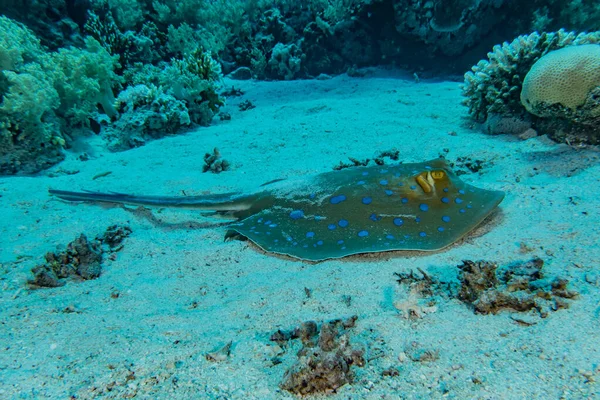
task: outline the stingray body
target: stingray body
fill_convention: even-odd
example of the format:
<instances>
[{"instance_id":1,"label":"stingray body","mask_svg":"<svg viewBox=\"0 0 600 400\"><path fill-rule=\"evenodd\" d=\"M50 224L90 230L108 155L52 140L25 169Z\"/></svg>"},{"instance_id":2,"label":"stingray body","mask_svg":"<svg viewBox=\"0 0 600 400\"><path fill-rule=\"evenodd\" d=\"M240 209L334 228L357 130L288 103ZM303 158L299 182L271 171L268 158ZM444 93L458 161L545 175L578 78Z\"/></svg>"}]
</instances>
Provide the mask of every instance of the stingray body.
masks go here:
<instances>
[{"instance_id":1,"label":"stingray body","mask_svg":"<svg viewBox=\"0 0 600 400\"><path fill-rule=\"evenodd\" d=\"M103 202L211 210L235 220L229 225L228 235L238 232L266 251L306 260L317 261L362 253L401 250L433 251L442 249L459 240L483 221L502 201L505 193L477 188L462 181L451 171L445 160L437 159L428 162L396 165L351 168L299 179L275 181L264 185L253 194L226 193L218 195L179 197L138 196L116 193L49 191L63 200Z\"/></svg>"}]
</instances>

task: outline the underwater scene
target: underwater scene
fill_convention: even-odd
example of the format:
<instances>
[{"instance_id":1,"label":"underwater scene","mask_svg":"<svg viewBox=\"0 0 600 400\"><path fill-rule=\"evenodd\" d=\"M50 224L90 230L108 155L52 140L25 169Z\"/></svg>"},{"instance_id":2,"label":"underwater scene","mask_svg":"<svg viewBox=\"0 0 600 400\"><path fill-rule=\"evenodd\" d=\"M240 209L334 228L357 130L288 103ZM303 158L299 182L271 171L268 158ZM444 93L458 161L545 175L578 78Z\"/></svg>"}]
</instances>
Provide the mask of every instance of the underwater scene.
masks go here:
<instances>
[{"instance_id":1,"label":"underwater scene","mask_svg":"<svg viewBox=\"0 0 600 400\"><path fill-rule=\"evenodd\" d=\"M600 2L593 0L49 0L0 0L0 399L344 399L600 399Z\"/></svg>"}]
</instances>

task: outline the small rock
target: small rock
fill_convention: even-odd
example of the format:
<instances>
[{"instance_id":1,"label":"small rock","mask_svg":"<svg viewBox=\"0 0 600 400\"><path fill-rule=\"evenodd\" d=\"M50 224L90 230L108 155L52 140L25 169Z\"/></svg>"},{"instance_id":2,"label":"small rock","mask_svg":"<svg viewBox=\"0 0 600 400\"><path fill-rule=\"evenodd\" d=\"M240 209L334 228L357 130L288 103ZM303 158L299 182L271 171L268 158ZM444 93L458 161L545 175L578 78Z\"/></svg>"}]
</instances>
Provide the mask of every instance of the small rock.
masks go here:
<instances>
[{"instance_id":1,"label":"small rock","mask_svg":"<svg viewBox=\"0 0 600 400\"><path fill-rule=\"evenodd\" d=\"M519 135L519 138L523 140L527 140L538 136L538 134L536 130L532 128L529 128Z\"/></svg>"},{"instance_id":2,"label":"small rock","mask_svg":"<svg viewBox=\"0 0 600 400\"><path fill-rule=\"evenodd\" d=\"M221 362L226 360L229 356L231 352L232 341L229 341L226 345L221 348L214 351L206 354L205 357L208 361L217 362Z\"/></svg>"},{"instance_id":3,"label":"small rock","mask_svg":"<svg viewBox=\"0 0 600 400\"><path fill-rule=\"evenodd\" d=\"M228 75L229 78L237 80L248 80L252 79L252 72L250 68L246 67L240 67L233 71Z\"/></svg>"},{"instance_id":4,"label":"small rock","mask_svg":"<svg viewBox=\"0 0 600 400\"><path fill-rule=\"evenodd\" d=\"M328 80L332 78L330 75L323 73L319 74L316 78L318 80Z\"/></svg>"}]
</instances>

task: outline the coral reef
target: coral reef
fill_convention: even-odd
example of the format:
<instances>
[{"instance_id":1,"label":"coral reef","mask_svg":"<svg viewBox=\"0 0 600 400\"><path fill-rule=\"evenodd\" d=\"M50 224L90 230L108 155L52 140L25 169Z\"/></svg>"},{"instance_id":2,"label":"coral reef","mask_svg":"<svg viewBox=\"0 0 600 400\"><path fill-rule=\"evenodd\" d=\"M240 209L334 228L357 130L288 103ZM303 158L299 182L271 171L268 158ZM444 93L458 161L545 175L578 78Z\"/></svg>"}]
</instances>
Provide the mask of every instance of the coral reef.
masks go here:
<instances>
[{"instance_id":1,"label":"coral reef","mask_svg":"<svg viewBox=\"0 0 600 400\"><path fill-rule=\"evenodd\" d=\"M535 310L543 317L547 316L550 310L555 311L561 308L569 308L569 303L565 300L577 298L577 293L567 288L568 281L562 278L546 279L542 271L544 262L539 257L526 262L509 266L499 271L496 264L484 261L475 262L467 260L457 267L460 269L459 278L461 284L457 297L462 301L472 306L476 313L487 314L495 314L503 310L513 310L519 312Z\"/></svg>"},{"instance_id":2,"label":"coral reef","mask_svg":"<svg viewBox=\"0 0 600 400\"><path fill-rule=\"evenodd\" d=\"M492 0L439 0L422 2L417 0L406 0L402 1L393 1L397 31L401 34L412 36L427 44L429 49L451 56L459 55L467 48L477 43L506 19L510 11L509 7L503 7L502 1Z\"/></svg>"},{"instance_id":3,"label":"coral reef","mask_svg":"<svg viewBox=\"0 0 600 400\"><path fill-rule=\"evenodd\" d=\"M351 366L363 367L365 363L362 350L355 348L350 344L348 330L354 326L357 316L344 320L336 320L322 323L320 327L313 321L306 322L290 332L279 331L272 335L271 340L284 344L293 339L299 338L303 346L298 353L298 361L285 374L281 383L283 389L298 395L309 395L321 393L331 393L348 383L352 382L353 376Z\"/></svg>"},{"instance_id":4,"label":"coral reef","mask_svg":"<svg viewBox=\"0 0 600 400\"><path fill-rule=\"evenodd\" d=\"M126 226L113 225L108 228L104 234L91 241L83 234L67 245L64 251L57 253L50 252L45 255L45 262L31 269L34 276L28 283L33 287L56 287L63 286L67 280L88 280L98 278L101 273L106 252L111 259L114 253L122 249L122 241L131 233L131 229Z\"/></svg>"},{"instance_id":5,"label":"coral reef","mask_svg":"<svg viewBox=\"0 0 600 400\"><path fill-rule=\"evenodd\" d=\"M218 93L222 71L238 79L301 79L347 72L351 74L367 65L391 64L419 71L425 69L462 70L474 52L524 31L557 29L598 29L599 6L586 0L520 3L515 0L344 0L336 1L312 0L302 3L286 1L228 1L118 0L23 2L7 0L0 18L0 174L35 173L60 161L74 140L102 130L113 151L138 146L150 139L179 132L196 125L207 126L225 102ZM545 111L522 105L520 98L525 78L536 61L549 52L568 46L599 43L598 32L576 34L564 31L526 35L497 47L465 77L464 93L470 113L477 122L520 119L533 133L547 134L557 141L599 143L595 113L597 90L588 91L588 101L576 109L557 109L555 103L542 106ZM140 84L157 93L154 98L120 114L113 104L120 91L126 96ZM487 132L503 133L520 124L487 123ZM164 110L167 114L163 119L157 116Z\"/></svg>"},{"instance_id":6,"label":"coral reef","mask_svg":"<svg viewBox=\"0 0 600 400\"><path fill-rule=\"evenodd\" d=\"M523 88L525 89L524 100L528 99L528 91L533 89L532 83L539 79L534 76L540 69L539 65L529 76L535 63L555 50L575 46L600 43L600 32L584 33L577 34L562 30L556 32L525 35L520 36L511 42L495 46L492 52L488 53L488 60L482 60L465 74L465 80L462 88L465 98L463 102L469 109L469 113L475 121L484 122L490 118L507 117L520 119L543 134L547 134L554 140L561 141L595 143L600 140L599 133L592 121L590 109L595 108L595 94L594 87L581 90L590 101L582 105L583 109L579 114L552 112L555 99L549 99L549 111L542 113L534 110L535 106L525 105L521 102ZM577 79L577 76L569 77L568 65L572 65L578 61L573 59L566 62L564 57L559 53L561 60L565 61L560 71L567 75L560 80ZM578 51L572 49L567 53L567 57L577 57ZM528 85L524 88L524 80L529 75ZM558 56L551 56L550 60L556 60ZM582 119L581 114L589 117Z\"/></svg>"},{"instance_id":7,"label":"coral reef","mask_svg":"<svg viewBox=\"0 0 600 400\"><path fill-rule=\"evenodd\" d=\"M45 51L34 34L22 25L5 17L0 17L0 66L0 174L33 173L50 166L63 158L62 147L66 146L75 128L89 125L91 120L97 115L99 107L110 116L115 116L113 88L119 85L119 78L114 72L117 60L108 54L91 36L84 41L85 48L63 48L51 53Z\"/></svg>"}]
</instances>

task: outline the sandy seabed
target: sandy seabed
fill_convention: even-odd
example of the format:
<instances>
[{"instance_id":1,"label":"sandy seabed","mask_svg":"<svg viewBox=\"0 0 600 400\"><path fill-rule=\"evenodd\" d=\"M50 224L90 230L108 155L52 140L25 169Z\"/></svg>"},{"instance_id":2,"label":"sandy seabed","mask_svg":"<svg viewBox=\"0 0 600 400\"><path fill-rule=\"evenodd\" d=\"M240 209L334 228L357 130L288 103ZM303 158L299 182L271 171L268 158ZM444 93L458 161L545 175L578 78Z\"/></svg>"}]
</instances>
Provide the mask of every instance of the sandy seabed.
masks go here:
<instances>
[{"instance_id":1,"label":"sandy seabed","mask_svg":"<svg viewBox=\"0 0 600 400\"><path fill-rule=\"evenodd\" d=\"M143 147L120 153L107 153L91 141L70 151L66 161L35 177L0 177L2 216L0 223L1 300L0 317L0 399L132 398L165 399L291 399L295 396L279 388L285 372L297 359L298 343L283 348L268 339L277 329L289 330L308 320L324 321L358 315L356 326L351 329L351 341L364 349L368 361L363 368L353 367L354 380L327 397L334 399L588 399L600 395L600 264L600 156L595 148L576 149L538 137L523 141L513 136L486 136L470 126L457 82L427 81L385 71L373 71L364 78L337 77L329 80L278 82L226 81L245 92L241 97L227 99L231 121L215 120L213 126L150 142ZM451 162L461 157L485 161L480 173L468 173L460 178L479 187L507 192L491 229L444 251L424 255L385 253L372 257L353 257L314 264L266 254L248 242L223 240L225 227L190 229L187 221L207 222L198 212L179 210L153 210L160 223L126 208L64 203L48 196L47 189L114 191L139 194L172 195L249 191L272 179L322 173L350 157L364 159L395 147L403 162L419 162L445 155ZM529 313L516 318L511 310L492 315L476 314L459 300L441 296L434 309L418 318L407 318L392 304L409 296L393 275L419 269L440 280L456 283L461 260L488 260L504 266L536 257L544 259L546 275L564 277L581 296L565 308L538 319ZM133 231L113 261L106 262L100 278L51 289L30 290L27 285L32 267L41 262L45 252L58 250L84 232L91 239L113 224L128 224ZM233 168L221 174L202 173L203 155L217 147ZM204 355L232 341L231 354L221 362L208 361ZM430 360L413 360L409 353L416 347L437 355ZM257 107L241 112L237 104L250 99ZM80 152L88 153L90 160L79 161ZM399 373L394 377L382 372L391 368Z\"/></svg>"}]
</instances>

